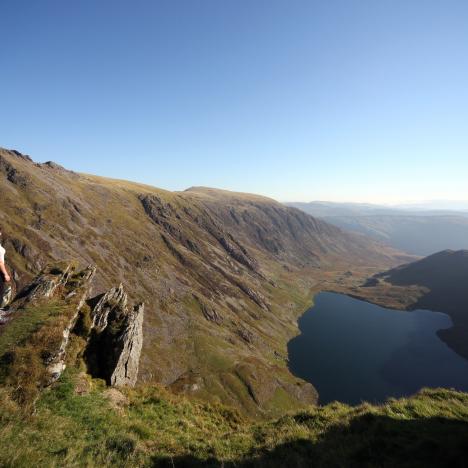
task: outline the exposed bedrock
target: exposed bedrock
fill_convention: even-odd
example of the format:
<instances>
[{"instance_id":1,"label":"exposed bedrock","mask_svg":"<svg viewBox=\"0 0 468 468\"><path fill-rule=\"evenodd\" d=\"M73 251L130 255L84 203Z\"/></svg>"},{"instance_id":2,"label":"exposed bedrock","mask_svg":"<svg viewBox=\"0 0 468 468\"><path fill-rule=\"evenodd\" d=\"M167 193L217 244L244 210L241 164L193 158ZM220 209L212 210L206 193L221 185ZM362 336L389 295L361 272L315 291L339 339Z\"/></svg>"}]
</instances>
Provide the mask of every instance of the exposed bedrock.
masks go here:
<instances>
[{"instance_id":1,"label":"exposed bedrock","mask_svg":"<svg viewBox=\"0 0 468 468\"><path fill-rule=\"evenodd\" d=\"M143 340L143 326L144 304L139 304L129 308L127 296L121 285L96 298L90 299L96 267L91 265L77 273L71 262L47 267L29 286L19 292L3 319L3 330L20 317L29 315L28 321L37 324L28 335L24 336L21 342L7 351L1 358L5 362L10 363L11 377L17 380L19 386L23 386L22 376L35 379L38 388L49 385L60 377L68 364L70 343L75 336L75 343L80 344L81 349L72 351L77 356L83 356L91 375L105 379L108 385L121 386L125 385L132 386L136 383ZM19 374L14 370L15 366L24 366L26 362L38 362L37 371L25 369Z\"/></svg>"},{"instance_id":2,"label":"exposed bedrock","mask_svg":"<svg viewBox=\"0 0 468 468\"><path fill-rule=\"evenodd\" d=\"M89 337L89 343L85 355L85 359L88 365L89 371L93 376L103 378L110 385L121 386L125 385L134 386L137 380L139 361L143 343L143 328L144 304L138 304L132 307L128 307L128 297L121 284L118 288L114 288L100 297L91 312L92 325Z\"/></svg>"}]
</instances>

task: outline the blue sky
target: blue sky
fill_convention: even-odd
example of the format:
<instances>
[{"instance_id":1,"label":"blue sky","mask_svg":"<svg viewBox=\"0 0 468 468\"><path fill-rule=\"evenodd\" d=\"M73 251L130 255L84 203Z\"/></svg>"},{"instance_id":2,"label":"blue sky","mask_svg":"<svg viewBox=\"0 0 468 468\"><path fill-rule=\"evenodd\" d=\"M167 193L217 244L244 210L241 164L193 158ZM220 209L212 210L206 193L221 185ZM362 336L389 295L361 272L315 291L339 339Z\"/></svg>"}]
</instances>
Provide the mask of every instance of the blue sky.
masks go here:
<instances>
[{"instance_id":1,"label":"blue sky","mask_svg":"<svg viewBox=\"0 0 468 468\"><path fill-rule=\"evenodd\" d=\"M72 3L61 0L3 0L0 4L2 35L0 43L0 145L30 154L37 161L53 160L73 170L139 181L175 191L198 185L259 193L281 200L321 200L384 202L436 199L468 200L468 2L464 0L282 0L80 0Z\"/></svg>"}]
</instances>

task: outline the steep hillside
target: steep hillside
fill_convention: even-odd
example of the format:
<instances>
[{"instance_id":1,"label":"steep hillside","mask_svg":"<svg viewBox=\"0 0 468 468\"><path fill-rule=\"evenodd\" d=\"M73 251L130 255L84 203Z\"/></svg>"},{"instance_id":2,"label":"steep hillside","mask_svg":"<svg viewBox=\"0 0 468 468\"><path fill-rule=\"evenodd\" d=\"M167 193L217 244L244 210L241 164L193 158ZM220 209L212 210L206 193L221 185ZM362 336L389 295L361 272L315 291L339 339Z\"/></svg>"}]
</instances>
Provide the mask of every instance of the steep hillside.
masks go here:
<instances>
[{"instance_id":1,"label":"steep hillside","mask_svg":"<svg viewBox=\"0 0 468 468\"><path fill-rule=\"evenodd\" d=\"M361 286L351 290L352 294L370 301L402 309L428 309L447 313L452 318L453 327L447 330L441 330L437 333L444 341L458 353L468 359L468 291L467 287L468 269L468 250L455 251L446 250L427 257L418 261L400 266L382 273L376 274Z\"/></svg>"},{"instance_id":2,"label":"steep hillside","mask_svg":"<svg viewBox=\"0 0 468 468\"><path fill-rule=\"evenodd\" d=\"M323 407L311 406L270 421L256 422L223 405L201 403L175 395L153 383L133 386L141 349L143 306L128 307L128 298L121 287L111 289L106 294L90 297L92 284L98 273L92 265L80 272L73 264L62 263L48 268L20 293L3 316L3 332L0 336L0 466L82 466L215 467L406 466L464 466L466 455L465 442L468 435L468 394L442 389L423 390L410 398L390 401L380 406L365 403L354 407L335 402Z\"/></svg>"},{"instance_id":3,"label":"steep hillside","mask_svg":"<svg viewBox=\"0 0 468 468\"><path fill-rule=\"evenodd\" d=\"M287 341L297 333L296 319L310 301L310 292L326 280L331 288L342 272L379 271L403 262L397 253L361 236L350 234L297 210L263 197L200 188L174 193L138 184L73 173L53 163L36 164L28 157L14 151L0 150L0 195L2 202L0 223L6 236L7 260L13 271L17 288L21 288L49 262L74 259L82 267L92 263L98 267L94 293L98 294L122 283L132 302L145 302L144 341L138 381L162 383L174 390L210 400L231 404L252 415L266 416L316 401L316 393L312 386L291 375L287 368Z\"/></svg>"},{"instance_id":4,"label":"steep hillside","mask_svg":"<svg viewBox=\"0 0 468 468\"><path fill-rule=\"evenodd\" d=\"M451 249L455 250L468 248L468 213L444 211L413 211L409 209L401 210L393 209L371 205L345 204L334 204L323 202L315 203L297 203L291 204L314 216L317 216L326 221L343 229L360 233L414 255L428 255L446 249Z\"/></svg>"}]
</instances>

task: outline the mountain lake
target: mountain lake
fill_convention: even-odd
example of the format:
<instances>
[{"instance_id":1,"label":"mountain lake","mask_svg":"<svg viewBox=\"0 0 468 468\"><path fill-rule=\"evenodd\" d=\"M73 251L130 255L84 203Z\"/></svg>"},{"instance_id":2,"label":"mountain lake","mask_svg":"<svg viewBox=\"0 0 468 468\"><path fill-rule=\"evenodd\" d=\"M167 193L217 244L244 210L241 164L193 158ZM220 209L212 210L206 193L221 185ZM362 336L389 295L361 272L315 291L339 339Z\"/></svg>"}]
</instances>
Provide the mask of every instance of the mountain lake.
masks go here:
<instances>
[{"instance_id":1,"label":"mountain lake","mask_svg":"<svg viewBox=\"0 0 468 468\"><path fill-rule=\"evenodd\" d=\"M423 387L442 387L468 391L468 362L448 347L437 335L438 330L452 327L452 321L448 315L427 310L403 311L388 309L340 294L323 292L315 296L313 305L299 320L300 334L288 343L289 367L294 374L313 384L319 393L321 404L337 401L355 405L362 401L381 402L390 397L399 397L413 394Z\"/></svg>"}]
</instances>

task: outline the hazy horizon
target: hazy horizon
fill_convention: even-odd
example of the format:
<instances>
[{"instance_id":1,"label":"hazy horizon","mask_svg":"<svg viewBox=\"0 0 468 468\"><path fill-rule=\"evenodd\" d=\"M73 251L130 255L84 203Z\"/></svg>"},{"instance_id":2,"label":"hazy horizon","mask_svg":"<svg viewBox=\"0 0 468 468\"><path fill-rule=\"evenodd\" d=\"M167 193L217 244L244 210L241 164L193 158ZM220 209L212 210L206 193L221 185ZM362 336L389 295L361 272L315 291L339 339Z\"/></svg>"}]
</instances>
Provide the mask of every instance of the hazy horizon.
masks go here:
<instances>
[{"instance_id":1,"label":"hazy horizon","mask_svg":"<svg viewBox=\"0 0 468 468\"><path fill-rule=\"evenodd\" d=\"M464 210L468 210L468 200L403 200L399 202L387 203L383 202L381 203L377 203L369 201L337 200L322 200L319 199L315 200L286 200L282 203L290 203L294 202L303 203L328 203L339 204L379 206L388 208L413 209L419 209L417 208L432 210L455 210L459 209Z\"/></svg>"},{"instance_id":2,"label":"hazy horizon","mask_svg":"<svg viewBox=\"0 0 468 468\"><path fill-rule=\"evenodd\" d=\"M282 201L312 201L359 202L394 205L432 200L468 200L468 61L467 3L461 0L325 2L261 0L235 2L143 1L136 3L85 0L73 5L55 1L31 2L21 1L0 5L4 25L21 25L21 34L8 27L0 46L0 53L5 67L0 92L5 110L0 117L0 145L29 154L37 161L52 160L75 171L135 181L171 190L183 190L191 186L206 186L260 194Z\"/></svg>"}]
</instances>

